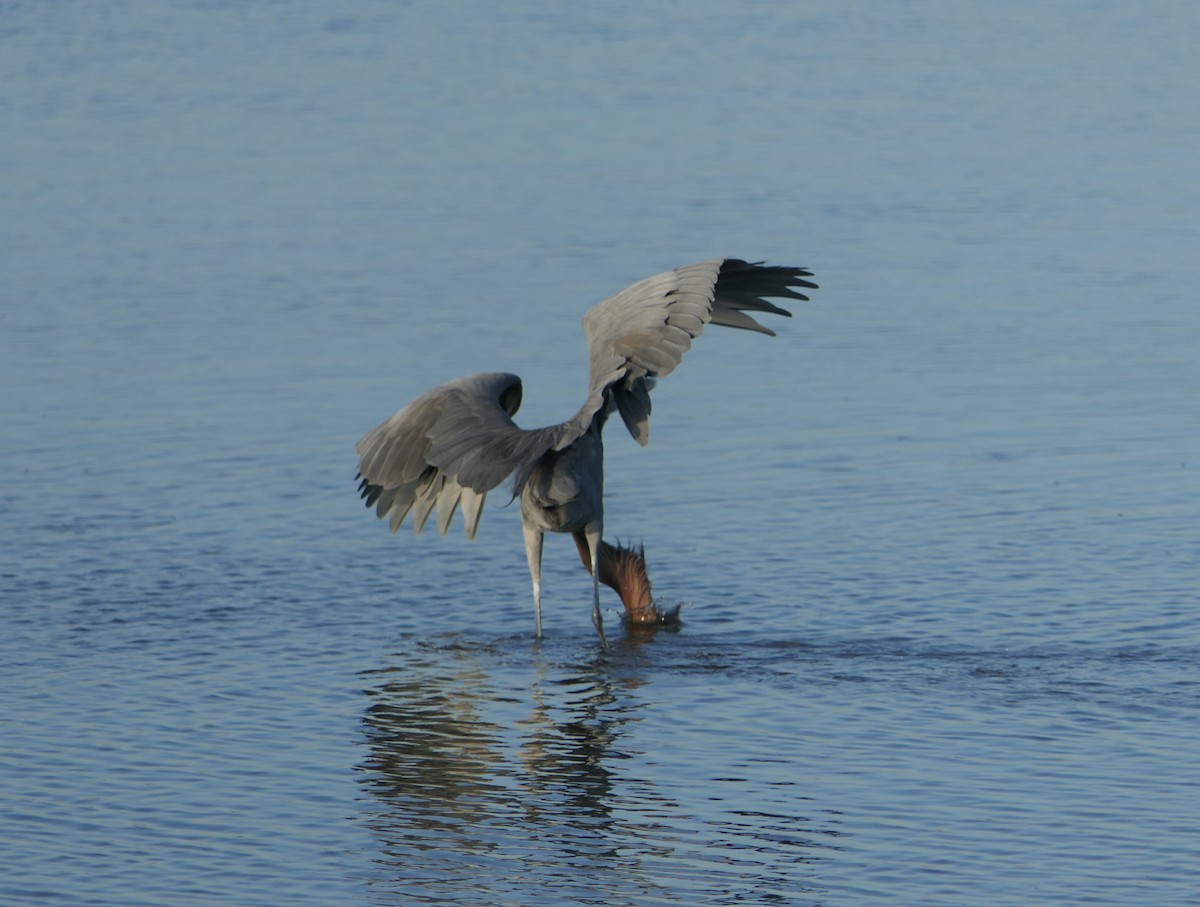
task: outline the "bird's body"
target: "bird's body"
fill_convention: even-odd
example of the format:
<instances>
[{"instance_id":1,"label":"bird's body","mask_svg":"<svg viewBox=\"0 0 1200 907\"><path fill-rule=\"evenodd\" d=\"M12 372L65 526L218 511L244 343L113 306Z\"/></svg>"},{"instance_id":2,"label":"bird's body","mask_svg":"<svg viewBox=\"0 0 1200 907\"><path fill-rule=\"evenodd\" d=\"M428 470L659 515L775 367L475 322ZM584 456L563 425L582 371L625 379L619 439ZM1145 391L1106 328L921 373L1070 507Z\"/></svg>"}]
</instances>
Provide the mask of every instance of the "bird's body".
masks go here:
<instances>
[{"instance_id":1,"label":"bird's body","mask_svg":"<svg viewBox=\"0 0 1200 907\"><path fill-rule=\"evenodd\" d=\"M521 492L521 511L527 559L533 581L535 605L535 634L541 637L540 572L543 537L546 532L582 534L592 555L588 568L594 577L593 621L600 639L604 643L603 624L599 606L598 584L601 578L599 555L603 525L603 445L601 435L603 420L602 415L577 439L561 450L550 450L541 456Z\"/></svg>"},{"instance_id":2,"label":"bird's body","mask_svg":"<svg viewBox=\"0 0 1200 907\"><path fill-rule=\"evenodd\" d=\"M615 551L603 541L603 427L610 413L617 412L640 445L648 441L652 381L671 372L707 322L773 334L744 312L790 313L766 301L768 297L808 299L791 287L816 288L803 268L762 266L735 259L713 259L651 277L594 306L583 318L589 345L589 396L572 419L540 429L522 430L511 420L521 403L521 379L509 373L484 373L457 379L427 392L358 441L361 496L396 530L411 510L415 532L420 532L432 510L437 509L439 533L445 534L456 507L462 510L467 536L473 539L487 492L512 475L514 495L520 496L526 552L533 584L536 633L541 637L540 568L544 532L572 533L593 579L593 622L604 645L598 585L619 573L603 555Z\"/></svg>"},{"instance_id":3,"label":"bird's body","mask_svg":"<svg viewBox=\"0 0 1200 907\"><path fill-rule=\"evenodd\" d=\"M603 445L600 424L598 419L585 434L560 451L550 450L541 457L521 492L521 511L524 524L543 532L571 533L584 528L603 517Z\"/></svg>"}]
</instances>

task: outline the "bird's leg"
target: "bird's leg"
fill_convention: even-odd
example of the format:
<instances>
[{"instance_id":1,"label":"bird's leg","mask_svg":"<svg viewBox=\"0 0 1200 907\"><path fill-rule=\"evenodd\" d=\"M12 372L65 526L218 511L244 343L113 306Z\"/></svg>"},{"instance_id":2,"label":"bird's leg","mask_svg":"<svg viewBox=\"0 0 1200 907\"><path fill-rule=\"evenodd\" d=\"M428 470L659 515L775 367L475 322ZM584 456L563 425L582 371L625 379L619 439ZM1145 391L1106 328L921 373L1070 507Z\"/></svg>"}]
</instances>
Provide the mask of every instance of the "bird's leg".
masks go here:
<instances>
[{"instance_id":1,"label":"bird's leg","mask_svg":"<svg viewBox=\"0 0 1200 907\"><path fill-rule=\"evenodd\" d=\"M532 580L535 615L535 634L537 639L542 639L542 633L540 587L540 574L544 533L540 530L535 528L527 523L523 523L524 540L528 564Z\"/></svg>"},{"instance_id":2,"label":"bird's leg","mask_svg":"<svg viewBox=\"0 0 1200 907\"><path fill-rule=\"evenodd\" d=\"M603 627L603 619L600 607L599 592L599 581L600 571L599 562L601 546L602 524L601 520L596 520L585 526L584 533L588 544L590 559L590 570L593 581L593 604L592 619L599 638L601 648L607 650L607 644Z\"/></svg>"}]
</instances>

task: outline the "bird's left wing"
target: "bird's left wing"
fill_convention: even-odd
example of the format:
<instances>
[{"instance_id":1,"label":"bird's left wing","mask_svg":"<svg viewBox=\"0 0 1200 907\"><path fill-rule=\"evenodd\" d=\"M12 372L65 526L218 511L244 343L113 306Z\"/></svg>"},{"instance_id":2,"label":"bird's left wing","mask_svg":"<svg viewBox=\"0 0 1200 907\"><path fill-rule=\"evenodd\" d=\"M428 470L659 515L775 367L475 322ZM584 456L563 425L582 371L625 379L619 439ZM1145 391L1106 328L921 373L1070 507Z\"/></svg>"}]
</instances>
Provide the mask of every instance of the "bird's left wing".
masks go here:
<instances>
[{"instance_id":1,"label":"bird's left wing","mask_svg":"<svg viewBox=\"0 0 1200 907\"><path fill-rule=\"evenodd\" d=\"M522 387L519 376L506 373L480 373L451 381L425 393L361 438L357 444L361 495L368 506L375 506L378 517L390 516L391 531L395 532L411 510L414 531L420 534L431 511L437 507L439 533L445 535L455 509L461 505L467 537L474 538L486 495L515 471L522 475L555 443L559 426L529 431L520 429L511 418L521 403Z\"/></svg>"},{"instance_id":2,"label":"bird's left wing","mask_svg":"<svg viewBox=\"0 0 1200 907\"><path fill-rule=\"evenodd\" d=\"M649 440L650 390L653 379L667 375L677 367L693 341L708 323L774 334L745 312L765 312L789 317L791 313L768 302L767 298L809 299L792 287L817 288L807 268L768 266L735 259L718 258L686 266L645 279L592 307L582 320L589 345L589 397L571 423L580 434L604 405L615 404L632 436L643 446Z\"/></svg>"}]
</instances>

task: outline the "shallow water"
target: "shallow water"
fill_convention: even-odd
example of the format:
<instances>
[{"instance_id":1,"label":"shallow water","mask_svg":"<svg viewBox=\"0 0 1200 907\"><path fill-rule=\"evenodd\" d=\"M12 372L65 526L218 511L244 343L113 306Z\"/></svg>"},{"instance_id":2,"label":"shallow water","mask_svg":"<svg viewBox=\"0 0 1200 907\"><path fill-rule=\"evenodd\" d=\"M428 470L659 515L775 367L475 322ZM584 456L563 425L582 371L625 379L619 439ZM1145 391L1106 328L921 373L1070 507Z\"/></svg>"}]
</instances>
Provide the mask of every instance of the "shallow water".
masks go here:
<instances>
[{"instance_id":1,"label":"shallow water","mask_svg":"<svg viewBox=\"0 0 1200 907\"><path fill-rule=\"evenodd\" d=\"M0 900L5 904L860 904L1200 904L1198 546L1197 163L1200 17L1172 5L882 9L843 6L659 4L598 8L277 4L131 3L0 6L0 468ZM658 388L650 447L608 432L608 537L644 541L657 594L685 605L679 630L628 635L607 598L612 651L598 652L588 617L591 587L568 539L547 540L544 642L535 644L517 509L494 494L476 540L388 534L355 497L353 441L428 385L475 370L513 369L526 379L522 425L561 420L578 406L585 375L579 317L593 301L665 267L722 254L811 266L823 287L769 338L712 329Z\"/></svg>"}]
</instances>

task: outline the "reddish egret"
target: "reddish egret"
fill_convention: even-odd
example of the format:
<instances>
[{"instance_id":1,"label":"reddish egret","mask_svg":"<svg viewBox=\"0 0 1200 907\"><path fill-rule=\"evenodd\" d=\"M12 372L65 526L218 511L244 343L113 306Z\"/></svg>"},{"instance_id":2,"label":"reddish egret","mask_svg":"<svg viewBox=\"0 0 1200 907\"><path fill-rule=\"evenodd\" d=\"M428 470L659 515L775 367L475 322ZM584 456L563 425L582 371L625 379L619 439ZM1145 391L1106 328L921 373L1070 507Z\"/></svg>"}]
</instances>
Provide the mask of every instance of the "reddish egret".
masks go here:
<instances>
[{"instance_id":1,"label":"reddish egret","mask_svg":"<svg viewBox=\"0 0 1200 907\"><path fill-rule=\"evenodd\" d=\"M765 265L734 259L711 259L650 277L593 306L582 319L589 347L588 398L568 421L538 429L521 429L512 420L523 397L520 377L507 373L482 373L453 380L423 394L358 441L360 493L380 518L388 516L393 533L411 511L414 530L419 533L436 507L438 532L445 535L456 508L461 508L468 538L474 537L487 493L511 476L513 497L520 497L525 547L532 580L536 637L541 638L541 563L544 532L571 532L593 580L592 619L602 646L606 646L599 600L599 582L617 587L630 615L645 608L629 606L630 599L644 597L634 576L638 554L603 542L603 428L609 415L616 411L638 444L648 443L653 381L672 372L708 323L774 335L746 312L791 315L767 299L809 299L794 288L816 289L808 269Z\"/></svg>"}]
</instances>

